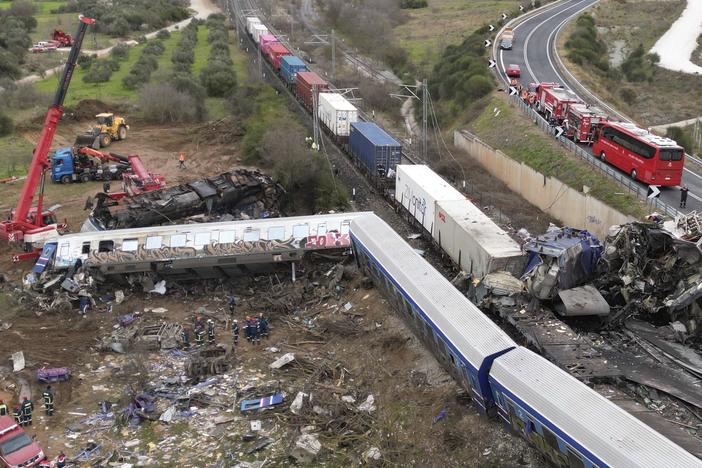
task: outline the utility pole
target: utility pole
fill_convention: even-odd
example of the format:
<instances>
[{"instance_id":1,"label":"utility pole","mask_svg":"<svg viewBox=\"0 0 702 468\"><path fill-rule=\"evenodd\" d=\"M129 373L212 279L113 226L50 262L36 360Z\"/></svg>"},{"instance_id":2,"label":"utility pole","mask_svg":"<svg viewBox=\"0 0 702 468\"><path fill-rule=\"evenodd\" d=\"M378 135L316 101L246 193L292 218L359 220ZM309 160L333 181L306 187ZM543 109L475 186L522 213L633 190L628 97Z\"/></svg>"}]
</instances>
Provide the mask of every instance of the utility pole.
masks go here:
<instances>
[{"instance_id":1,"label":"utility pole","mask_svg":"<svg viewBox=\"0 0 702 468\"><path fill-rule=\"evenodd\" d=\"M256 47L258 52L258 60L259 76L262 81L263 81L264 77L263 73L262 58L261 47Z\"/></svg>"},{"instance_id":2,"label":"utility pole","mask_svg":"<svg viewBox=\"0 0 702 468\"><path fill-rule=\"evenodd\" d=\"M312 40L304 42L304 44L331 45L332 71L331 75L333 81L335 80L336 60L336 43L334 30L332 29L330 34L314 34Z\"/></svg>"},{"instance_id":3,"label":"utility pole","mask_svg":"<svg viewBox=\"0 0 702 468\"><path fill-rule=\"evenodd\" d=\"M334 29L332 29L331 32L331 37L332 59L332 81L335 81L336 61L335 44L335 38Z\"/></svg>"},{"instance_id":4,"label":"utility pole","mask_svg":"<svg viewBox=\"0 0 702 468\"><path fill-rule=\"evenodd\" d=\"M312 97L313 103L312 107L313 121L313 138L316 151L319 151L320 143L320 133L318 115L318 108L319 90L317 84L312 84Z\"/></svg>"}]
</instances>

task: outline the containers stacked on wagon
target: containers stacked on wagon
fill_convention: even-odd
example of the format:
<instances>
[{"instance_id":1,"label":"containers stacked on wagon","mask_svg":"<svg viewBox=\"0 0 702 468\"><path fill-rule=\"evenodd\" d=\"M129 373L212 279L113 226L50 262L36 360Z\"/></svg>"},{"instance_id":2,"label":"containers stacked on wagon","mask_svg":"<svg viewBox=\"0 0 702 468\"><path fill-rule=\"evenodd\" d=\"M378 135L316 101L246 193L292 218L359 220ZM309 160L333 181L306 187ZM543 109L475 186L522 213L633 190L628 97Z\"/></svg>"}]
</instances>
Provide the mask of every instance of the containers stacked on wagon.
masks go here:
<instances>
[{"instance_id":1,"label":"containers stacked on wagon","mask_svg":"<svg viewBox=\"0 0 702 468\"><path fill-rule=\"evenodd\" d=\"M266 52L266 48L269 44L276 43L279 41L277 39L274 35L270 34L264 34L259 36L259 46L261 49L261 51L264 55Z\"/></svg>"},{"instance_id":2,"label":"containers stacked on wagon","mask_svg":"<svg viewBox=\"0 0 702 468\"><path fill-rule=\"evenodd\" d=\"M251 34L255 42L258 44L260 43L260 37L264 35L268 35L270 33L269 32L268 28L264 25L259 23L260 24L253 24L251 32Z\"/></svg>"},{"instance_id":3,"label":"containers stacked on wagon","mask_svg":"<svg viewBox=\"0 0 702 468\"><path fill-rule=\"evenodd\" d=\"M358 110L349 101L339 94L333 93L319 93L319 100L318 115L320 120L324 125L334 136L344 138L349 137L351 124L358 121Z\"/></svg>"},{"instance_id":4,"label":"containers stacked on wagon","mask_svg":"<svg viewBox=\"0 0 702 468\"><path fill-rule=\"evenodd\" d=\"M297 72L296 89L296 93L308 110L312 110L313 104L313 94L315 85L318 93L328 92L328 83L317 74L317 73L309 71Z\"/></svg>"},{"instance_id":5,"label":"containers stacked on wagon","mask_svg":"<svg viewBox=\"0 0 702 468\"><path fill-rule=\"evenodd\" d=\"M261 20L257 17L247 17L246 20L246 30L253 38L253 31L254 25L258 24L262 24Z\"/></svg>"},{"instance_id":6,"label":"containers stacked on wagon","mask_svg":"<svg viewBox=\"0 0 702 468\"><path fill-rule=\"evenodd\" d=\"M306 64L296 56L292 55L282 56L280 60L280 71L284 79L288 85L295 85L298 73L308 71Z\"/></svg>"},{"instance_id":7,"label":"containers stacked on wagon","mask_svg":"<svg viewBox=\"0 0 702 468\"><path fill-rule=\"evenodd\" d=\"M402 145L394 139L381 128L373 122L355 122L351 124L349 140L349 150L352 156L373 176L383 177L392 175L395 171L397 165L401 163L402 153Z\"/></svg>"},{"instance_id":8,"label":"containers stacked on wagon","mask_svg":"<svg viewBox=\"0 0 702 468\"><path fill-rule=\"evenodd\" d=\"M292 54L286 47L278 42L273 43L266 44L266 55L268 59L275 69L278 70L280 69L280 62L282 57L287 56Z\"/></svg>"}]
</instances>

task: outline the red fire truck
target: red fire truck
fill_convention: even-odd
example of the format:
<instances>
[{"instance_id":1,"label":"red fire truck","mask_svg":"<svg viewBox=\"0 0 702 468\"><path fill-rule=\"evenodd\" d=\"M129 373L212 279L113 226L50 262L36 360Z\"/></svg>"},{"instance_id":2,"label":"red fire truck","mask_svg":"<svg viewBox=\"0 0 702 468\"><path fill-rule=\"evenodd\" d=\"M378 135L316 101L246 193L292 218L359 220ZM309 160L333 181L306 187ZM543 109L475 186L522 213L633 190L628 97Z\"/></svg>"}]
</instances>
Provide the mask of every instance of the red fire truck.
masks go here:
<instances>
[{"instance_id":1,"label":"red fire truck","mask_svg":"<svg viewBox=\"0 0 702 468\"><path fill-rule=\"evenodd\" d=\"M655 135L630 123L616 122L605 122L598 128L592 150L594 155L627 173L634 179L648 184L660 186L676 186L680 184L684 165L684 149L673 140Z\"/></svg>"},{"instance_id":2,"label":"red fire truck","mask_svg":"<svg viewBox=\"0 0 702 468\"><path fill-rule=\"evenodd\" d=\"M538 88L537 93L536 107L538 111L544 114L547 119L553 118L560 122L566 118L569 105L582 102L572 91L559 87L544 86L544 83L541 83Z\"/></svg>"},{"instance_id":3,"label":"red fire truck","mask_svg":"<svg viewBox=\"0 0 702 468\"><path fill-rule=\"evenodd\" d=\"M580 103L569 105L566 119L564 123L565 127L565 135L577 143L593 143L595 131L602 123L608 121L608 116L599 108Z\"/></svg>"}]
</instances>

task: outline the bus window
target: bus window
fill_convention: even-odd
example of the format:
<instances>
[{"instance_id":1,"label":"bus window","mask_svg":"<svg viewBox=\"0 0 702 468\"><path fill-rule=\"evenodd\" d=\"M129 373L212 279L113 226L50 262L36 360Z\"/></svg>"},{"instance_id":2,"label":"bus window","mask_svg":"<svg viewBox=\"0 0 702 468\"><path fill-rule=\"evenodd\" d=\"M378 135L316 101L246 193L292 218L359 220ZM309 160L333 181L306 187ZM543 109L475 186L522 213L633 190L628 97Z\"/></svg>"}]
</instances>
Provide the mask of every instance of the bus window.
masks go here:
<instances>
[{"instance_id":1,"label":"bus window","mask_svg":"<svg viewBox=\"0 0 702 468\"><path fill-rule=\"evenodd\" d=\"M665 161L681 161L683 158L683 151L680 149L660 149L660 160Z\"/></svg>"}]
</instances>

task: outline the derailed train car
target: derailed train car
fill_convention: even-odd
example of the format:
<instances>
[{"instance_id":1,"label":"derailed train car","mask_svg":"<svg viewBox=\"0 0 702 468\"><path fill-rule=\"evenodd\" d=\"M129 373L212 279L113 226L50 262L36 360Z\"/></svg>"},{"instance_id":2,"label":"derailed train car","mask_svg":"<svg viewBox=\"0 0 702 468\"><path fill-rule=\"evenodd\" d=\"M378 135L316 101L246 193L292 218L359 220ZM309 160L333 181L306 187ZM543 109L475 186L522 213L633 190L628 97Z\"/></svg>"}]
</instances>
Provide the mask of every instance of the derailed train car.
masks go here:
<instances>
[{"instance_id":1,"label":"derailed train car","mask_svg":"<svg viewBox=\"0 0 702 468\"><path fill-rule=\"evenodd\" d=\"M498 414L508 428L534 445L557 466L579 468L608 467L702 467L701 461L627 412L542 357L518 345L419 255L391 228L377 216L371 214L355 218L351 224L351 240L359 264L447 371L469 391L479 410L490 415Z\"/></svg>"}]
</instances>

